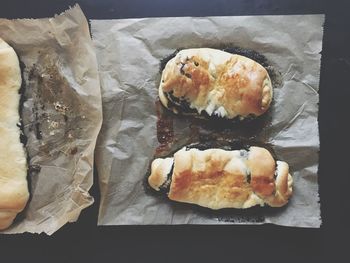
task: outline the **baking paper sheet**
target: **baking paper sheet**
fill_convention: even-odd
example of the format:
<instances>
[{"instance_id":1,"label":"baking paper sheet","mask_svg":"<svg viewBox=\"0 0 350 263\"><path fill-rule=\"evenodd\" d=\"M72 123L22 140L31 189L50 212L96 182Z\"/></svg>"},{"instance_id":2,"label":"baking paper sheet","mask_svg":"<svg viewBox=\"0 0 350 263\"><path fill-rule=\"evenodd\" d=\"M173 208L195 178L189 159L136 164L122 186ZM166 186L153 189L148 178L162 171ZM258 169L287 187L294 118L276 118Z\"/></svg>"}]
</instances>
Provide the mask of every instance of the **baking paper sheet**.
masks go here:
<instances>
[{"instance_id":1,"label":"baking paper sheet","mask_svg":"<svg viewBox=\"0 0 350 263\"><path fill-rule=\"evenodd\" d=\"M104 120L96 149L96 157L101 193L101 201L98 221L98 225L153 224L254 224L271 223L288 226L307 227L319 227L321 223L317 180L319 141L318 122L318 91L324 15L294 15L288 16L196 17L153 18L114 20L95 20L91 21L93 38L96 49L101 79ZM288 205L282 209L254 208L243 211L234 209L223 212L215 212L185 204L172 202L149 193L144 183L147 170L159 144L157 138L157 114L155 105L160 77L160 60L169 55L179 48L206 47L230 47L235 46L253 50L265 56L273 68L280 72L281 83L275 86L273 103L265 126L255 134L247 134L272 145L279 159L288 162L294 179L294 193ZM193 134L193 128L188 121L174 120L174 136L180 141Z\"/></svg>"},{"instance_id":2,"label":"baking paper sheet","mask_svg":"<svg viewBox=\"0 0 350 263\"><path fill-rule=\"evenodd\" d=\"M88 193L93 181L93 156L95 144L102 120L101 97L96 57L90 35L87 21L79 6L75 7L53 18L41 19L28 19L10 20L0 19L0 37L9 43L16 51L20 60L23 74L23 100L22 117L24 128L24 135L28 138L26 147L29 159L29 176L31 197L23 213L18 216L13 226L3 233L14 233L29 232L36 233L45 232L50 235L68 222L72 222L77 220L81 210L92 204L94 199Z\"/></svg>"}]
</instances>

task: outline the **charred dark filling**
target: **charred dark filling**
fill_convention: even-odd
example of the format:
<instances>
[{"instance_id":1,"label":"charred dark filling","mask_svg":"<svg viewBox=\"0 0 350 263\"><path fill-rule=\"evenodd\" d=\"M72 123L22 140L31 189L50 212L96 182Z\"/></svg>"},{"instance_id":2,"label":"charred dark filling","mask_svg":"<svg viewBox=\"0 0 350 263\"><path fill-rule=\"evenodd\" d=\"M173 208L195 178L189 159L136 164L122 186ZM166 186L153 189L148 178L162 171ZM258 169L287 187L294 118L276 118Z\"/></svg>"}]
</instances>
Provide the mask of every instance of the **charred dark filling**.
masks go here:
<instances>
[{"instance_id":1,"label":"charred dark filling","mask_svg":"<svg viewBox=\"0 0 350 263\"><path fill-rule=\"evenodd\" d=\"M250 185L251 179L251 173L248 173L247 176L247 181Z\"/></svg>"},{"instance_id":2,"label":"charred dark filling","mask_svg":"<svg viewBox=\"0 0 350 263\"><path fill-rule=\"evenodd\" d=\"M240 156L246 155L250 147L254 145L244 140L221 141L206 141L204 140L199 142L191 144L186 146L186 150L195 149L201 150L205 150L213 148L217 148L229 151L237 150L241 150L240 154L242 155Z\"/></svg>"},{"instance_id":3,"label":"charred dark filling","mask_svg":"<svg viewBox=\"0 0 350 263\"><path fill-rule=\"evenodd\" d=\"M25 86L24 75L25 65L19 58L19 62L21 73L21 77L22 81L21 86L19 90L20 98L19 106L19 110L20 122L18 126L19 127L21 132L20 135L20 141L23 145L24 148L26 148L28 140L28 138L25 133L24 130L24 125L22 116L23 116L24 103L26 100L27 99L25 95ZM29 186L30 186L30 175L29 177L31 167L29 167L29 169L27 173L27 177ZM27 163L28 165L30 162L30 158L27 151L25 151L26 155Z\"/></svg>"},{"instance_id":4,"label":"charred dark filling","mask_svg":"<svg viewBox=\"0 0 350 263\"><path fill-rule=\"evenodd\" d=\"M274 180L276 180L278 174L277 167L277 161L275 167Z\"/></svg>"},{"instance_id":5,"label":"charred dark filling","mask_svg":"<svg viewBox=\"0 0 350 263\"><path fill-rule=\"evenodd\" d=\"M173 95L173 91L169 91L171 92L164 92L164 94L168 100L168 104L167 107L171 109L175 109L179 113L187 115L188 114L192 115L197 116L204 119L221 120L227 120L227 118L217 115L216 114L210 115L204 110L200 112L199 114L197 110L190 107L190 104L185 98L181 97L180 98ZM250 114L244 117L244 121L251 121L257 119L258 117L253 114ZM231 119L230 120L230 121L235 122L241 122L243 121L239 118L242 116L237 116ZM187 76L190 77L192 76Z\"/></svg>"},{"instance_id":6,"label":"charred dark filling","mask_svg":"<svg viewBox=\"0 0 350 263\"><path fill-rule=\"evenodd\" d=\"M183 69L185 65L185 63L181 63L180 72L183 76L185 73L184 69Z\"/></svg>"},{"instance_id":7,"label":"charred dark filling","mask_svg":"<svg viewBox=\"0 0 350 263\"><path fill-rule=\"evenodd\" d=\"M20 121L17 126L19 127L21 132L20 135L20 140L24 147L26 146L28 139L26 135L24 133L24 127L22 118L24 103L26 99L25 96L25 87L23 73L25 66L23 62L19 60L20 67L21 71L21 77L22 81L21 86L19 90L20 98L19 107L19 111ZM28 159L28 155L27 157L27 161L29 161Z\"/></svg>"},{"instance_id":8,"label":"charred dark filling","mask_svg":"<svg viewBox=\"0 0 350 263\"><path fill-rule=\"evenodd\" d=\"M169 173L168 173L166 181L158 188L160 189L159 192L166 194L168 194L169 193L172 177L173 172L174 168L174 162L173 164Z\"/></svg>"},{"instance_id":9,"label":"charred dark filling","mask_svg":"<svg viewBox=\"0 0 350 263\"><path fill-rule=\"evenodd\" d=\"M160 69L159 67L160 73L161 73L165 67L166 65L170 60L176 56L179 51L179 49L175 50L174 52L168 56L164 58L160 61Z\"/></svg>"},{"instance_id":10,"label":"charred dark filling","mask_svg":"<svg viewBox=\"0 0 350 263\"><path fill-rule=\"evenodd\" d=\"M184 111L191 113L197 113L197 111L196 110L191 108L189 103L186 99L182 98L175 97L173 94L173 91L169 91L171 92L164 92L164 93L168 100L168 107L171 108L176 108L177 110Z\"/></svg>"},{"instance_id":11,"label":"charred dark filling","mask_svg":"<svg viewBox=\"0 0 350 263\"><path fill-rule=\"evenodd\" d=\"M168 199L167 197L170 190L171 180L172 182L172 176L174 168L174 163L172 166L170 171L167 175L167 178L165 182L160 186L159 187L159 191L156 191L149 185L148 180L152 170L151 171L151 166L153 161L151 161L149 166L147 172L144 177L143 184L145 190L147 194L158 196L159 198L163 198L168 201Z\"/></svg>"},{"instance_id":12,"label":"charred dark filling","mask_svg":"<svg viewBox=\"0 0 350 263\"><path fill-rule=\"evenodd\" d=\"M20 141L23 145L24 148L26 148L28 142L28 138L25 133L24 130L23 118L22 117L23 115L24 103L27 99L25 95L25 85L24 76L25 64L18 57L19 61L19 64L21 73L21 77L22 81L19 91L20 96L19 107L18 111L19 111L20 120L18 124L16 125L19 127L20 131ZM29 194L30 194L29 198L27 202L26 207L28 206L32 198L31 189L31 175L35 173L35 172L39 173L41 169L41 167L35 166L31 166L30 163L30 158L27 151L25 149L25 153L28 165L27 174L26 178L27 178ZM17 214L17 215L14 220L14 223L22 221L25 218L24 213L25 209L23 209L23 211Z\"/></svg>"},{"instance_id":13,"label":"charred dark filling","mask_svg":"<svg viewBox=\"0 0 350 263\"><path fill-rule=\"evenodd\" d=\"M198 115L204 119L208 119L227 120L227 118L221 116L215 115L217 114L210 115L205 111L204 110L199 114L197 110L190 107L190 104L185 98L181 97L176 97L173 95L173 91L169 91L171 92L164 92L165 97L168 99L168 108L172 109L176 109L176 111L182 114L188 114L197 116ZM249 121L253 120L257 118L254 114L250 114L244 118L245 121ZM236 116L235 118L230 119L230 121L236 122L241 121L240 116Z\"/></svg>"}]
</instances>

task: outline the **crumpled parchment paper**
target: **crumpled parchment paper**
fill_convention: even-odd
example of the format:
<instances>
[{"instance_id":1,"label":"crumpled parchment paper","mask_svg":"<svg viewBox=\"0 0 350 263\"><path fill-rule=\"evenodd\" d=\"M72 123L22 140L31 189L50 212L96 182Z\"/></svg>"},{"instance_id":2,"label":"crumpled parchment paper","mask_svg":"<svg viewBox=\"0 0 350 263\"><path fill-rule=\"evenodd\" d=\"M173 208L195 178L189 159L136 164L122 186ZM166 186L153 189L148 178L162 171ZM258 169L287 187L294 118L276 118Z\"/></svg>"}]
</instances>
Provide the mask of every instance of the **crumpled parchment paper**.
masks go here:
<instances>
[{"instance_id":1,"label":"crumpled parchment paper","mask_svg":"<svg viewBox=\"0 0 350 263\"><path fill-rule=\"evenodd\" d=\"M104 119L96 150L96 157L101 193L101 201L98 221L98 225L151 224L254 224L271 223L288 226L309 227L319 227L321 223L317 180L319 141L318 122L318 94L324 15L293 15L289 16L196 17L152 18L115 20L95 20L91 22L93 39L96 49L100 72ZM160 79L160 60L169 55L179 48L204 47L230 47L232 46L253 50L265 56L271 65L280 75L280 83L274 87L274 102L268 114L267 121L260 131L246 134L271 145L279 159L288 162L294 181L294 193L288 205L283 208L254 208L242 211L235 209L220 211L212 211L185 204L172 202L149 193L145 184L145 175L159 145L157 138L157 91ZM191 135L195 130L189 121L180 118L173 121L175 138L180 141ZM232 130L231 136L246 136Z\"/></svg>"},{"instance_id":2,"label":"crumpled parchment paper","mask_svg":"<svg viewBox=\"0 0 350 263\"><path fill-rule=\"evenodd\" d=\"M22 99L24 103L21 109L24 132L29 163L29 187L31 196L26 208L16 219L15 223L3 233L18 233L27 232L52 234L65 224L77 220L81 210L92 204L94 199L88 193L93 181L93 156L96 140L102 121L102 112L100 88L96 57L90 35L87 21L79 6L76 6L53 18L41 19L24 19L12 20L0 19L0 36L14 48L21 62L23 78Z\"/></svg>"}]
</instances>

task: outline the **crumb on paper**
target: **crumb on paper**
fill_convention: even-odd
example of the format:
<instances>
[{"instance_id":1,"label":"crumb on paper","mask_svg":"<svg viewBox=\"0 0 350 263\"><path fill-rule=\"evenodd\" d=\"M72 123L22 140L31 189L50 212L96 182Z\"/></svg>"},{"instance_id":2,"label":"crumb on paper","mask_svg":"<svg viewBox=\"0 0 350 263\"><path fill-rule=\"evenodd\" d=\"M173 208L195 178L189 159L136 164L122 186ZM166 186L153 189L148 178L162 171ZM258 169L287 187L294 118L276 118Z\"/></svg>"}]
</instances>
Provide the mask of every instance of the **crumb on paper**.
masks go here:
<instances>
[{"instance_id":1,"label":"crumb on paper","mask_svg":"<svg viewBox=\"0 0 350 263\"><path fill-rule=\"evenodd\" d=\"M63 114L67 114L65 113L67 112L69 108L61 103L60 102L56 102L55 101L54 106L56 110L57 111Z\"/></svg>"},{"instance_id":2,"label":"crumb on paper","mask_svg":"<svg viewBox=\"0 0 350 263\"><path fill-rule=\"evenodd\" d=\"M51 121L49 125L49 128L53 129L57 129L59 126L59 122L53 121Z\"/></svg>"}]
</instances>

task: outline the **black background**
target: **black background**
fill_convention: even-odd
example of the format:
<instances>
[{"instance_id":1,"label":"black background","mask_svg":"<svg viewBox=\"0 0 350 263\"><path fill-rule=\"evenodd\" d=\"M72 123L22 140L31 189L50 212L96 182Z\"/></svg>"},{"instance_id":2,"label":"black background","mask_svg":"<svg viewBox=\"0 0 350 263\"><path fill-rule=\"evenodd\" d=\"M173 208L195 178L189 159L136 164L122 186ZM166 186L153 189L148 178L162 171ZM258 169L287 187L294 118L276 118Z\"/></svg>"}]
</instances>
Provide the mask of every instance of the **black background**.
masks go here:
<instances>
[{"instance_id":1,"label":"black background","mask_svg":"<svg viewBox=\"0 0 350 263\"><path fill-rule=\"evenodd\" d=\"M320 229L292 228L271 225L255 226L127 226L97 227L98 189L96 178L91 192L96 200L95 204L82 212L78 223L68 224L50 237L44 234L0 235L0 262L87 262L235 262L245 261L268 262L282 261L287 262L321 262L336 261L349 262L348 252L350 248L348 239L350 219L348 190L350 185L350 172L346 168L350 159L347 149L349 133L350 76L350 1L272 0L205 1L195 0L190 1L182 0L173 1L165 0L85 0L81 1L53 0L30 1L0 0L0 18L33 18L48 17L63 11L78 1L88 19L102 19L171 16L247 15L288 14L311 14L326 13L322 56L320 90L320 113L319 118L321 147L319 173L321 208L323 223Z\"/></svg>"}]
</instances>

